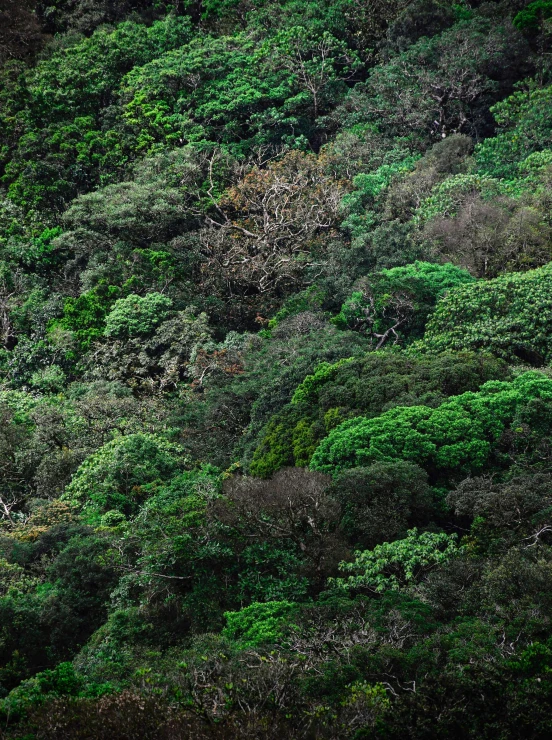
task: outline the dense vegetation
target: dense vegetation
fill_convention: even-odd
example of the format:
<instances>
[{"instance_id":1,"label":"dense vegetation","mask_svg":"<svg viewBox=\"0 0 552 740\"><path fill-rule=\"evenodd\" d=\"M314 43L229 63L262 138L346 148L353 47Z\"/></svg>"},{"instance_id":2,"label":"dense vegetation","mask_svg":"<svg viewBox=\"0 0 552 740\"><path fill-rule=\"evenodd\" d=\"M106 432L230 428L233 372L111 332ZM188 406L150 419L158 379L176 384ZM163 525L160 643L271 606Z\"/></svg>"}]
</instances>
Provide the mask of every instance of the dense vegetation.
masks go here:
<instances>
[{"instance_id":1,"label":"dense vegetation","mask_svg":"<svg viewBox=\"0 0 552 740\"><path fill-rule=\"evenodd\" d=\"M448 738L546 740L552 729L552 0L318 0L158 0L0 0L0 736L6 740L248 739L413 740Z\"/></svg>"}]
</instances>

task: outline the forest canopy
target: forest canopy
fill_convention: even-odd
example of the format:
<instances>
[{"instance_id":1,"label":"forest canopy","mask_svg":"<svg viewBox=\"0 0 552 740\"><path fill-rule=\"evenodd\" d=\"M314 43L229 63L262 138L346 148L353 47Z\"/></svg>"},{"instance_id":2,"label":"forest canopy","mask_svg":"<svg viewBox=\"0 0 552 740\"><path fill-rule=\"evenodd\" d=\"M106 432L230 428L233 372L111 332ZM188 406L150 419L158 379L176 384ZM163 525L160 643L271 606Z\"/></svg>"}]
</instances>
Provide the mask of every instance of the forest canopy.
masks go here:
<instances>
[{"instance_id":1,"label":"forest canopy","mask_svg":"<svg viewBox=\"0 0 552 740\"><path fill-rule=\"evenodd\" d=\"M386 740L454 738L481 740L545 740L552 732L552 1L366 0L178 0L0 0L0 740L319 740Z\"/></svg>"}]
</instances>

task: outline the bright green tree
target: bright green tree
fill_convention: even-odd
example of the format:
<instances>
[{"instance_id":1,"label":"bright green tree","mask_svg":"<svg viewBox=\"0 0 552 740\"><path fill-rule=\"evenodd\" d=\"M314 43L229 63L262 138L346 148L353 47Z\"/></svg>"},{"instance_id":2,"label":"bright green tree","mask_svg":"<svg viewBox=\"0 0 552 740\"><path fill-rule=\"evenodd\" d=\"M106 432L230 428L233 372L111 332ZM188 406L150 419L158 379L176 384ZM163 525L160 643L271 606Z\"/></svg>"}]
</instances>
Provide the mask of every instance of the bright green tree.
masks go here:
<instances>
[{"instance_id":1,"label":"bright green tree","mask_svg":"<svg viewBox=\"0 0 552 740\"><path fill-rule=\"evenodd\" d=\"M511 382L489 381L478 392L468 392L452 398L434 409L424 406L398 407L372 419L361 417L346 421L332 431L320 444L312 457L311 469L335 474L344 469L366 465L379 461L407 460L415 462L438 476L457 476L479 471L485 466L504 431L520 417L545 435L552 430L552 415L545 409L552 398L552 380L538 372L526 372Z\"/></svg>"},{"instance_id":2,"label":"bright green tree","mask_svg":"<svg viewBox=\"0 0 552 740\"><path fill-rule=\"evenodd\" d=\"M480 350L489 351L511 363L540 365L549 362L552 357L552 266L546 266L523 273L504 274L492 280L464 286L451 290L438 301L435 311L428 324L420 349L435 352L450 350Z\"/></svg>"},{"instance_id":3,"label":"bright green tree","mask_svg":"<svg viewBox=\"0 0 552 740\"><path fill-rule=\"evenodd\" d=\"M411 529L404 539L377 545L374 549L356 553L355 561L340 563L342 572L354 574L343 578L331 579L331 585L335 588L354 591L366 589L375 593L384 593L388 591L394 591L414 585L422 580L433 568L446 562L461 552L457 544L457 536L443 533L424 532L418 533L417 529Z\"/></svg>"},{"instance_id":4,"label":"bright green tree","mask_svg":"<svg viewBox=\"0 0 552 740\"><path fill-rule=\"evenodd\" d=\"M106 444L84 461L73 476L63 495L63 500L72 502L84 510L85 517L97 522L102 514L115 510L125 515L132 514L156 489L162 482L167 481L181 471L186 462L179 447L154 434L135 433L115 438Z\"/></svg>"}]
</instances>

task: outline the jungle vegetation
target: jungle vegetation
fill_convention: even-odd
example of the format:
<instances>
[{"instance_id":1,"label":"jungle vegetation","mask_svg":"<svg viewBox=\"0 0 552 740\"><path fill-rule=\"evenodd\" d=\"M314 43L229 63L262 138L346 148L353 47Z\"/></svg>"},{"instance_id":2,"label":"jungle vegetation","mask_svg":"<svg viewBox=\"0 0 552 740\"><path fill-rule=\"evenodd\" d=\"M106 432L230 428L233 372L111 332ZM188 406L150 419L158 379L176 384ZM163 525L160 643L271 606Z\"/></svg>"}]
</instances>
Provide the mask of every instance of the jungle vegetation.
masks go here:
<instances>
[{"instance_id":1,"label":"jungle vegetation","mask_svg":"<svg viewBox=\"0 0 552 740\"><path fill-rule=\"evenodd\" d=\"M552 0L0 0L0 737L4 740L405 740L546 740L552 728Z\"/></svg>"}]
</instances>

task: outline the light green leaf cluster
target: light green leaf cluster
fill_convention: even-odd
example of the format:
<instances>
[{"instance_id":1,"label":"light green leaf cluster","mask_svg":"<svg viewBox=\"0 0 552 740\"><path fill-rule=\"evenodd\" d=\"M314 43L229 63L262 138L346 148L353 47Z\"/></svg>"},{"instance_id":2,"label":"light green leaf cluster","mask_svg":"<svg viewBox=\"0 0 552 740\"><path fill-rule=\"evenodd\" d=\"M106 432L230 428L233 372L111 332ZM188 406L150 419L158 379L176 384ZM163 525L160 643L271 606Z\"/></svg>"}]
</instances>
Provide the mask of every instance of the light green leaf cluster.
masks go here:
<instances>
[{"instance_id":1,"label":"light green leaf cluster","mask_svg":"<svg viewBox=\"0 0 552 740\"><path fill-rule=\"evenodd\" d=\"M480 471L488 460L494 446L508 425L514 421L516 414L534 400L552 401L552 380L538 372L526 372L511 382L489 381L476 392L467 392L452 398L435 409L424 406L398 407L372 419L361 417L346 421L332 431L321 443L312 457L311 468L326 473L335 474L344 469L368 465L378 461L408 460L446 474L463 474Z\"/></svg>"},{"instance_id":2,"label":"light green leaf cluster","mask_svg":"<svg viewBox=\"0 0 552 740\"><path fill-rule=\"evenodd\" d=\"M159 484L171 479L182 470L186 461L180 447L155 434L135 433L113 439L87 458L77 470L62 497L83 509L92 521L98 521L101 515L111 511L117 511L127 515L132 514L155 490Z\"/></svg>"},{"instance_id":3,"label":"light green leaf cluster","mask_svg":"<svg viewBox=\"0 0 552 740\"><path fill-rule=\"evenodd\" d=\"M376 593L383 593L387 591L397 591L417 583L431 570L461 553L462 549L457 543L457 536L453 534L426 532L419 534L416 528L409 530L405 539L388 542L378 545L372 550L356 552L354 561L340 563L341 572L353 574L343 578L331 579L330 583L335 588L345 590L358 590L367 589Z\"/></svg>"},{"instance_id":4,"label":"light green leaf cluster","mask_svg":"<svg viewBox=\"0 0 552 740\"><path fill-rule=\"evenodd\" d=\"M295 405L304 402L312 402L321 387L328 382L334 379L339 369L346 364L352 362L355 358L352 357L348 358L344 358L333 364L325 362L321 363L316 369L314 373L306 376L304 380L297 388L292 396L291 403Z\"/></svg>"},{"instance_id":5,"label":"light green leaf cluster","mask_svg":"<svg viewBox=\"0 0 552 740\"><path fill-rule=\"evenodd\" d=\"M168 317L173 301L168 297L156 292L141 296L133 294L116 301L106 319L106 327L105 332L106 336L118 338L128 338L140 336L146 336L152 333L156 327Z\"/></svg>"},{"instance_id":6,"label":"light green leaf cluster","mask_svg":"<svg viewBox=\"0 0 552 740\"><path fill-rule=\"evenodd\" d=\"M538 364L552 360L552 264L523 273L504 274L495 279L453 289L440 299L428 324L423 341L418 348L436 352L451 350L485 350L513 363L527 362Z\"/></svg>"},{"instance_id":7,"label":"light green leaf cluster","mask_svg":"<svg viewBox=\"0 0 552 740\"><path fill-rule=\"evenodd\" d=\"M265 603L254 603L236 612L228 612L224 615L227 621L227 625L222 634L230 639L237 640L248 646L255 646L265 643L274 643L281 637L282 629L299 609L298 604L287 601L273 601Z\"/></svg>"},{"instance_id":8,"label":"light green leaf cluster","mask_svg":"<svg viewBox=\"0 0 552 740\"><path fill-rule=\"evenodd\" d=\"M39 399L23 391L11 390L0 390L0 405L5 405L13 414L14 421L21 423L30 423L30 414L40 403Z\"/></svg>"}]
</instances>

